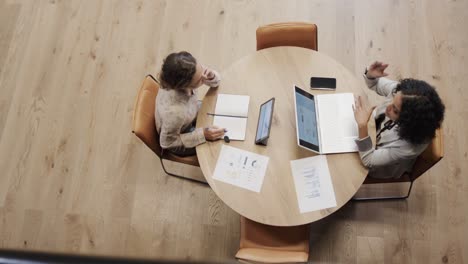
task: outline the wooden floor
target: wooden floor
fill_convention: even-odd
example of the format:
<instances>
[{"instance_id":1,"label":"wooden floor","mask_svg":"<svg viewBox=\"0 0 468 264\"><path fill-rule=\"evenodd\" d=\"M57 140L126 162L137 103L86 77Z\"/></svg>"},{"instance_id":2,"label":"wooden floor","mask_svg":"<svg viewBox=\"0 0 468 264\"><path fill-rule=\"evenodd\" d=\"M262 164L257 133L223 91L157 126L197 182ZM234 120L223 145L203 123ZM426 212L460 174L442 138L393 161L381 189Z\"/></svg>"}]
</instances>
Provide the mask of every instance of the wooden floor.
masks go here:
<instances>
[{"instance_id":1,"label":"wooden floor","mask_svg":"<svg viewBox=\"0 0 468 264\"><path fill-rule=\"evenodd\" d=\"M412 196L405 202L350 203L333 215L312 225L310 261L314 262L357 263L468 263L468 109L468 64L468 2L459 0L443 1L410 0L380 1L181 1L144 1L0 0L0 248L8 248L150 258L170 258L212 261L233 261L239 242L239 216L219 200L209 187L165 175L155 155L131 133L131 117L135 95L146 73L157 73L164 56L173 51L188 50L205 64L222 71L239 58L256 51L255 30L259 25L283 21L312 21L318 25L319 51L332 56L359 76L367 64L377 59L390 63L390 78L414 77L426 80L436 86L447 107L444 125L446 156L440 163L415 183Z\"/></svg>"}]
</instances>

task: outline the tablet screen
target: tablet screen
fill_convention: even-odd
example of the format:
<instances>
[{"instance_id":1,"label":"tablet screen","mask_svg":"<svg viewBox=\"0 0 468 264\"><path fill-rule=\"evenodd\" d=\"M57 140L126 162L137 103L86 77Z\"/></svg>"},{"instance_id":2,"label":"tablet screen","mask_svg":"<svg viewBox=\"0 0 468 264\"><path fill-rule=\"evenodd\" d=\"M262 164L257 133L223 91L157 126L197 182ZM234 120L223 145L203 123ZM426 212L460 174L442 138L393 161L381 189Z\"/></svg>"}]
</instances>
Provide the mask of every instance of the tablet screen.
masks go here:
<instances>
[{"instance_id":1,"label":"tablet screen","mask_svg":"<svg viewBox=\"0 0 468 264\"><path fill-rule=\"evenodd\" d=\"M260 110L259 118L257 128L256 137L255 141L258 142L263 140L269 137L271 122L273 110L274 102L274 97L261 105Z\"/></svg>"}]
</instances>

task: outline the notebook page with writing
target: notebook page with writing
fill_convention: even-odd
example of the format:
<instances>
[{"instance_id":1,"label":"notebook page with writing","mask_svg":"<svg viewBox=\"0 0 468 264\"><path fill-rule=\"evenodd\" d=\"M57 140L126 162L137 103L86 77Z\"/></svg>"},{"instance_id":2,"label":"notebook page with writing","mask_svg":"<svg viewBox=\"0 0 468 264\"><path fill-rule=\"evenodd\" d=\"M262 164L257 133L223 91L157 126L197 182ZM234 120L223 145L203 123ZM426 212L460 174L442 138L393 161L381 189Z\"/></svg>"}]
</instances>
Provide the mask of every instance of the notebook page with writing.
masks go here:
<instances>
[{"instance_id":1,"label":"notebook page with writing","mask_svg":"<svg viewBox=\"0 0 468 264\"><path fill-rule=\"evenodd\" d=\"M352 106L354 103L354 97L352 93L339 93L335 94L325 94L317 96L317 105L320 125L321 145L321 153L333 153L354 152L358 151L355 140L358 136L358 129L354 117Z\"/></svg>"}]
</instances>

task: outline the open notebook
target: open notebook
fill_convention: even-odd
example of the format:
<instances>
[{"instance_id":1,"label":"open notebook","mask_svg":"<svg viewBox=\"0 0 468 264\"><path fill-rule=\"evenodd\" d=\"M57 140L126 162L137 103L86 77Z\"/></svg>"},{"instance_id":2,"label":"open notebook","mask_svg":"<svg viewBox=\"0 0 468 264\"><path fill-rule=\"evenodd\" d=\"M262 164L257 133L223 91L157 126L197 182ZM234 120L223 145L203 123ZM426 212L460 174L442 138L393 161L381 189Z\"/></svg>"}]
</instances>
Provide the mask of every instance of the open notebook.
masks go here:
<instances>
[{"instance_id":1,"label":"open notebook","mask_svg":"<svg viewBox=\"0 0 468 264\"><path fill-rule=\"evenodd\" d=\"M294 89L294 97L296 120L297 141L299 146L321 154L333 153L354 152L358 151L355 141L358 137L358 130L352 109L354 102L354 97L352 93L341 93L313 95L295 86Z\"/></svg>"},{"instance_id":2,"label":"open notebook","mask_svg":"<svg viewBox=\"0 0 468 264\"><path fill-rule=\"evenodd\" d=\"M225 134L232 140L245 140L245 135L247 122L248 112L250 97L245 95L218 94L214 115L213 125L221 128L225 128L227 131Z\"/></svg>"}]
</instances>

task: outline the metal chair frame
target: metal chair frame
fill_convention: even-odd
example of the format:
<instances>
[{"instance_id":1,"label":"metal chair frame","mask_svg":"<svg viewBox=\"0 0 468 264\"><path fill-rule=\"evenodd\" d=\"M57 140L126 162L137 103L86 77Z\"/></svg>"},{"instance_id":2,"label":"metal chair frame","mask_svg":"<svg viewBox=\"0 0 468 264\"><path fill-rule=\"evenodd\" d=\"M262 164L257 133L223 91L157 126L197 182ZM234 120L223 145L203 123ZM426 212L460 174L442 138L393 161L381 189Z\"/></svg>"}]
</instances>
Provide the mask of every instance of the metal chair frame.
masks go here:
<instances>
[{"instance_id":1,"label":"metal chair frame","mask_svg":"<svg viewBox=\"0 0 468 264\"><path fill-rule=\"evenodd\" d=\"M158 156L160 160L162 167L165 173L171 176L187 180L208 185L208 183L207 182L192 178L186 177L182 175L180 175L173 173L169 172L166 168L163 161L165 159L161 158L163 153L164 153L164 149L161 154L161 156ZM193 165L182 163L182 164L186 165L193 166ZM169 161L171 161L170 159ZM179 161L178 163L180 163Z\"/></svg>"},{"instance_id":2,"label":"metal chair frame","mask_svg":"<svg viewBox=\"0 0 468 264\"><path fill-rule=\"evenodd\" d=\"M372 201L391 200L404 200L408 198L409 197L413 186L414 180L410 178L410 185L407 194L402 196L390 196L372 197L353 197L352 200L355 201ZM373 184L379 184L377 183L370 183ZM407 182L409 181L404 181Z\"/></svg>"}]
</instances>

